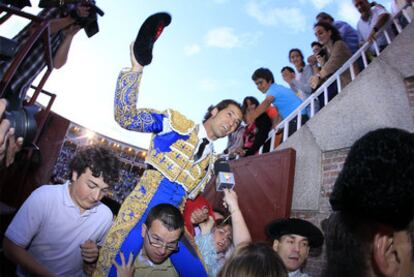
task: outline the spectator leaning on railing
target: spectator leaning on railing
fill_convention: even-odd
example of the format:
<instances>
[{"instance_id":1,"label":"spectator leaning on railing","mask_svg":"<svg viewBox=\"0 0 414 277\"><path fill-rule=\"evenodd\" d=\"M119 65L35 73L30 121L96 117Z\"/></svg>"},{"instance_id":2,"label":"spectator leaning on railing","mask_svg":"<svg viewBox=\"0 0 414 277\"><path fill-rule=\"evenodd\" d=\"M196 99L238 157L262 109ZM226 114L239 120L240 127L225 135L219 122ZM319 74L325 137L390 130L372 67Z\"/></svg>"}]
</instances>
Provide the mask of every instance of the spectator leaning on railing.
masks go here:
<instances>
[{"instance_id":1,"label":"spectator leaning on railing","mask_svg":"<svg viewBox=\"0 0 414 277\"><path fill-rule=\"evenodd\" d=\"M320 69L320 66L318 61L316 57L317 55L321 50L323 46L322 44L316 41L311 42L311 46L313 54L308 57L307 59L308 65L309 63L312 67L312 71L314 75L315 74L319 73Z\"/></svg>"},{"instance_id":2,"label":"spectator leaning on railing","mask_svg":"<svg viewBox=\"0 0 414 277\"><path fill-rule=\"evenodd\" d=\"M368 41L372 42L372 41L376 40L380 50L386 47L387 43L384 34L377 35L377 32L387 23L390 18L390 15L386 9L381 5L377 4L373 5L367 0L353 0L354 5L361 15L361 16L357 24L357 28L360 39L360 45ZM371 51L375 54L375 48L371 45Z\"/></svg>"},{"instance_id":3,"label":"spectator leaning on railing","mask_svg":"<svg viewBox=\"0 0 414 277\"><path fill-rule=\"evenodd\" d=\"M312 89L315 89L320 86L323 82L338 70L352 55L351 51L341 37L337 29L329 23L323 22L319 22L314 25L315 36L323 46L322 50L316 55L316 57L321 66L320 72L310 78ZM331 84L328 90L328 100L330 100L338 93L337 82ZM347 71L341 75L341 87L345 87L351 80L350 73ZM323 97L321 93L319 100L321 107L325 105Z\"/></svg>"},{"instance_id":4,"label":"spectator leaning on railing","mask_svg":"<svg viewBox=\"0 0 414 277\"><path fill-rule=\"evenodd\" d=\"M320 12L316 17L317 22L326 22L332 24L339 32L342 38L347 45L353 54L354 53L359 49L359 39L357 30L356 30L350 25L346 22L342 21L335 21L333 17L329 14L324 12Z\"/></svg>"},{"instance_id":5,"label":"spectator leaning on railing","mask_svg":"<svg viewBox=\"0 0 414 277\"><path fill-rule=\"evenodd\" d=\"M305 100L314 92L310 84L310 80L313 74L312 64L305 64L304 58L303 54L301 50L296 48L294 48L289 51L289 59L290 63L294 65L296 70L294 74L286 67L285 68L289 70L282 70L282 76L285 81L289 83L290 87L296 92L300 93L299 97L303 100ZM315 111L319 111L319 104L316 99L315 103ZM310 111L311 110L307 109L308 116L310 116Z\"/></svg>"},{"instance_id":6,"label":"spectator leaning on railing","mask_svg":"<svg viewBox=\"0 0 414 277\"><path fill-rule=\"evenodd\" d=\"M266 95L265 100L258 106L254 112L246 116L246 121L248 124L253 122L256 118L268 109L272 105L277 108L282 119L286 119L294 110L302 104L302 101L291 89L275 83L273 74L268 68L259 68L253 73L252 78L256 85L259 91ZM296 117L289 121L289 135L296 131L297 127L297 117ZM308 118L304 109L301 114L302 118L301 123L303 124L307 122Z\"/></svg>"}]
</instances>

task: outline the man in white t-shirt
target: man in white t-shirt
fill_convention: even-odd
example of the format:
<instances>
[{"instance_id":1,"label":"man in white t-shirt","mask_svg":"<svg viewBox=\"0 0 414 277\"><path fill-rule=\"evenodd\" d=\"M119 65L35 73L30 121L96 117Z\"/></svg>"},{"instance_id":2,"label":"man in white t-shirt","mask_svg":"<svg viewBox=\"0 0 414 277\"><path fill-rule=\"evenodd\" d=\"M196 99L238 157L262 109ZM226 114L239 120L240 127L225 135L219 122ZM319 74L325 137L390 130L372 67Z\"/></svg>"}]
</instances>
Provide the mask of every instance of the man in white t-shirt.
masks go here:
<instances>
[{"instance_id":1,"label":"man in white t-shirt","mask_svg":"<svg viewBox=\"0 0 414 277\"><path fill-rule=\"evenodd\" d=\"M84 276L86 272L91 273L98 258L98 247L102 242L112 223L113 215L109 208L99 201L109 192L111 186L118 180L119 172L119 161L110 150L99 146L82 148L75 156L69 166L72 173L71 181L61 185L44 185L35 190L23 204L6 231L3 243L5 256L18 265L17 276Z\"/></svg>"},{"instance_id":2,"label":"man in white t-shirt","mask_svg":"<svg viewBox=\"0 0 414 277\"><path fill-rule=\"evenodd\" d=\"M373 5L367 0L353 0L354 5L361 15L361 16L357 24L357 29L360 39L360 43L361 45L368 41L372 41L376 40L380 50L386 47L387 44L385 36L383 34L377 35L378 31L387 23L390 18L390 15L386 9L381 5L377 4ZM374 46L371 46L371 51L375 52Z\"/></svg>"}]
</instances>

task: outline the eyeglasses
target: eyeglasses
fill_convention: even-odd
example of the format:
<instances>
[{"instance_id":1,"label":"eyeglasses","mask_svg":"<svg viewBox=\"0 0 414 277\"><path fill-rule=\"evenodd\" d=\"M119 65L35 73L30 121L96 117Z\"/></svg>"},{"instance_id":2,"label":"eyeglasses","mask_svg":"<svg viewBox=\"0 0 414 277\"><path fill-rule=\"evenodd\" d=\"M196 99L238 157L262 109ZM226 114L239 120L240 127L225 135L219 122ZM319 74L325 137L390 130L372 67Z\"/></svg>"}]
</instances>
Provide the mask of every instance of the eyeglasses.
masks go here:
<instances>
[{"instance_id":1,"label":"eyeglasses","mask_svg":"<svg viewBox=\"0 0 414 277\"><path fill-rule=\"evenodd\" d=\"M156 248L165 248L165 249L170 251L174 251L178 250L178 241L169 243L166 243L159 239L153 238L150 236L149 231L147 228L146 234L149 241L150 245Z\"/></svg>"}]
</instances>

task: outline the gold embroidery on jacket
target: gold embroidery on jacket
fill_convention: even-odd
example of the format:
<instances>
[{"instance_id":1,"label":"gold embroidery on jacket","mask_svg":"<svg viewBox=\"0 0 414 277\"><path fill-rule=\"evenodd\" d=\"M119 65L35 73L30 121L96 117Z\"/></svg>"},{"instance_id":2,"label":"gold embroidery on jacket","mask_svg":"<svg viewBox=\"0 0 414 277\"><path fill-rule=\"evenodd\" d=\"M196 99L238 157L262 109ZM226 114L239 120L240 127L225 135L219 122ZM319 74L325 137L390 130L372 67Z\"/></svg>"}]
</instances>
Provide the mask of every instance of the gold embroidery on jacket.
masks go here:
<instances>
[{"instance_id":1,"label":"gold embroidery on jacket","mask_svg":"<svg viewBox=\"0 0 414 277\"><path fill-rule=\"evenodd\" d=\"M95 271L94 276L107 276L108 273L112 265L112 261L130 231L141 218L148 206L153 196L158 188L159 184L163 177L158 171L152 170L146 170L139 183L135 186L134 190L130 193L123 203L119 212L117 219L111 227L106 238L103 246L100 250L100 252L97 269Z\"/></svg>"}]
</instances>

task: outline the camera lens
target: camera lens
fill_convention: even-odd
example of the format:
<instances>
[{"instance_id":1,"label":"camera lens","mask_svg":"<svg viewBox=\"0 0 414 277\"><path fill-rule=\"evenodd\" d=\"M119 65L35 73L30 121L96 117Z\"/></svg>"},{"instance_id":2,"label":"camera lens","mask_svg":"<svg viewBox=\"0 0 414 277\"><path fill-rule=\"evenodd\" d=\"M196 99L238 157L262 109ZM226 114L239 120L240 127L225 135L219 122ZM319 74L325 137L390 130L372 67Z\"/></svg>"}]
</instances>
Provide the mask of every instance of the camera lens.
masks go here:
<instances>
[{"instance_id":1,"label":"camera lens","mask_svg":"<svg viewBox=\"0 0 414 277\"><path fill-rule=\"evenodd\" d=\"M37 124L34 116L36 112L37 114L38 108L34 106L26 106L21 109L17 110L8 111L6 114L6 118L10 121L11 127L15 128L15 138L22 137L25 145L31 143L35 136L37 129Z\"/></svg>"}]
</instances>

